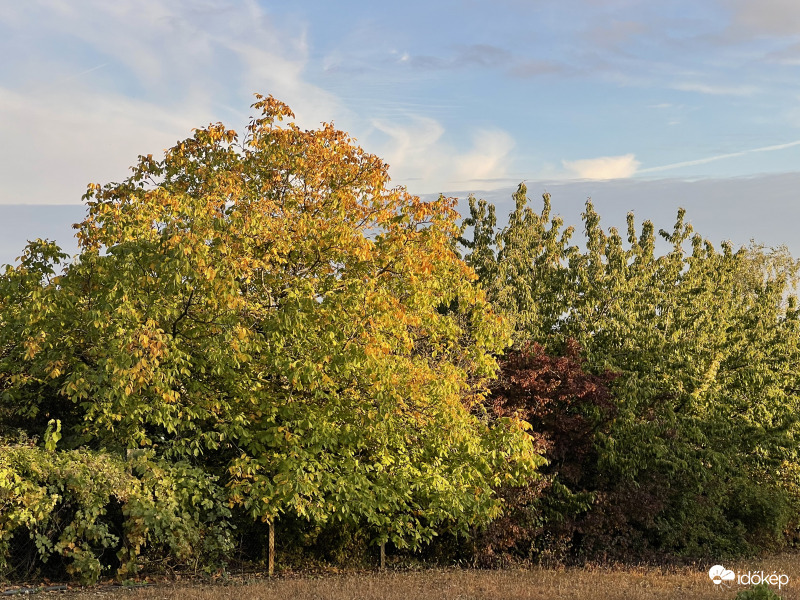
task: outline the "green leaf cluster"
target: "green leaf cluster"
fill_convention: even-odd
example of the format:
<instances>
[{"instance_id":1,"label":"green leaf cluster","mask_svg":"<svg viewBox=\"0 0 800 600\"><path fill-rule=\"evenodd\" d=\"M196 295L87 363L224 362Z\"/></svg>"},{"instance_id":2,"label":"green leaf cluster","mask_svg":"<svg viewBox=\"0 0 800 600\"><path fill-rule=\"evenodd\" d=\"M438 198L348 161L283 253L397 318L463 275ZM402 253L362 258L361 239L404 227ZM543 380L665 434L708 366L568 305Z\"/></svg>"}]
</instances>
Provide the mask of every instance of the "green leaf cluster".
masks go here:
<instances>
[{"instance_id":1,"label":"green leaf cluster","mask_svg":"<svg viewBox=\"0 0 800 600\"><path fill-rule=\"evenodd\" d=\"M88 583L96 582L102 573L121 576L133 573L158 556L173 564L189 561L218 562L232 546L228 522L230 512L224 497L224 490L202 470L184 463L165 463L146 453L132 457L128 463L112 455L84 450L54 451L40 448L33 444L0 440L0 577L29 576L46 563L59 562L65 566L66 573Z\"/></svg>"},{"instance_id":2,"label":"green leaf cluster","mask_svg":"<svg viewBox=\"0 0 800 600\"><path fill-rule=\"evenodd\" d=\"M734 600L779 600L783 597L771 590L768 584L759 584L748 590L744 590L737 593Z\"/></svg>"},{"instance_id":3,"label":"green leaf cluster","mask_svg":"<svg viewBox=\"0 0 800 600\"><path fill-rule=\"evenodd\" d=\"M493 208L472 199L470 205L473 240L467 240L466 262L476 269L493 305L513 320L517 345L532 340L559 354L572 339L581 347L587 368L596 373L613 372L617 414L610 429L594 441L600 456L601 477L596 512L616 515L607 519L605 530L637 534L641 543L660 551L695 556L717 553L734 554L783 545L797 522L797 445L799 404L800 324L794 289L798 264L786 251L753 245L737 249L724 242L719 250L694 232L680 209L673 230L656 232L648 220L637 229L633 213L628 215L625 238L614 228L605 231L590 200L583 214L584 248L570 244L573 228L564 229L561 218L550 218L551 202L546 194L541 214L528 207L525 186L521 185L507 226L498 232ZM663 255L656 252L658 243L667 248Z\"/></svg>"}]
</instances>

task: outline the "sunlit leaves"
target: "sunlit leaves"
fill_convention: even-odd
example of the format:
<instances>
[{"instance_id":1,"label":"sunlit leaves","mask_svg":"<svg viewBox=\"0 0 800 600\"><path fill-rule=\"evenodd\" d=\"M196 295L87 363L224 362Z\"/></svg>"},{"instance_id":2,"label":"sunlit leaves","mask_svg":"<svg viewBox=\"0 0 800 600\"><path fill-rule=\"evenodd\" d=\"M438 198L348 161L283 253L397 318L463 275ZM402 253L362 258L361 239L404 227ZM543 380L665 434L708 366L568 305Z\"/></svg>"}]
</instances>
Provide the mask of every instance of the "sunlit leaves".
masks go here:
<instances>
[{"instance_id":1,"label":"sunlit leaves","mask_svg":"<svg viewBox=\"0 0 800 600\"><path fill-rule=\"evenodd\" d=\"M166 151L162 160L142 155L127 181L87 187L88 216L77 226L81 252L56 285L40 281L51 273L52 250L8 273L2 283L9 291L3 336L4 407L16 426L37 432L47 416L61 418L66 445L88 444L118 452L144 446L171 460L190 459L227 480L231 502L257 518L272 519L286 512L318 522L341 520L372 526L377 536L413 546L448 527L463 531L501 510L492 490L496 480L530 475L538 461L516 421L479 419L470 409L497 368L494 356L508 343L509 329L473 284L475 273L457 257L455 198L427 202L389 185L387 165L328 123L317 130L300 130L288 107L271 97L258 97L244 139L220 124L209 125Z\"/></svg>"},{"instance_id":2,"label":"sunlit leaves","mask_svg":"<svg viewBox=\"0 0 800 600\"><path fill-rule=\"evenodd\" d=\"M493 208L472 201L470 222L474 235L466 260L478 270L490 299L514 321L517 342L536 341L559 353L570 338L579 342L587 368L599 374L608 369L617 374L613 387L618 413L609 431L596 439L601 471L607 479L608 502L596 511L605 518L607 531L644 531L663 548L698 555L711 548L746 547L754 540L765 543L762 533L769 528L772 543L783 538L773 533L790 522L787 498L775 486L786 486L775 465L797 458L800 345L796 301L792 296L799 264L784 252L756 246L735 250L725 242L718 248L694 233L681 210L672 229L658 231L668 251L657 256L654 224L644 221L638 233L633 214L628 214L626 239L615 229L604 230L594 206L588 201L583 216L585 247L567 246L571 231L554 218L548 227L550 200L546 197L541 215L526 207L525 188L521 186L507 227L497 233ZM780 508L772 513L779 522L759 524L745 515L766 503ZM631 505L619 511L612 505L627 498ZM650 507L640 517L633 505ZM763 501L752 496L764 489Z\"/></svg>"}]
</instances>

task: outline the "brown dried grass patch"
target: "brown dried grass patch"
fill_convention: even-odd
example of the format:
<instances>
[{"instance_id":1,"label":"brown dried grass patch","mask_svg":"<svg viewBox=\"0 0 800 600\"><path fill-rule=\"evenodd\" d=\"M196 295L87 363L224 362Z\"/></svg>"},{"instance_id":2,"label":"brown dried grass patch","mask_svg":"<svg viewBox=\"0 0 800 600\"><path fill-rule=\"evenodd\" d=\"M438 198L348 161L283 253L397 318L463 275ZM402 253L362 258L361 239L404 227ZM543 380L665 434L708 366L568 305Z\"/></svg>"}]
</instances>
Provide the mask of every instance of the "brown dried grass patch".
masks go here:
<instances>
[{"instance_id":1,"label":"brown dried grass patch","mask_svg":"<svg viewBox=\"0 0 800 600\"><path fill-rule=\"evenodd\" d=\"M728 600L747 587L734 585L727 589L721 589L710 582L707 573L710 564L694 567L663 569L639 567L601 567L546 569L389 571L381 573L351 573L310 576L286 574L270 580L259 577L236 577L224 582L213 583L179 582L158 584L146 588L124 589L102 586L68 592L63 596L71 600L217 600L379 600L478 600L491 599L514 600L590 599L595 600ZM766 559L735 562L725 566L732 569L785 573L790 576L790 585L779 592L784 599L800 599L800 555L781 555Z\"/></svg>"}]
</instances>

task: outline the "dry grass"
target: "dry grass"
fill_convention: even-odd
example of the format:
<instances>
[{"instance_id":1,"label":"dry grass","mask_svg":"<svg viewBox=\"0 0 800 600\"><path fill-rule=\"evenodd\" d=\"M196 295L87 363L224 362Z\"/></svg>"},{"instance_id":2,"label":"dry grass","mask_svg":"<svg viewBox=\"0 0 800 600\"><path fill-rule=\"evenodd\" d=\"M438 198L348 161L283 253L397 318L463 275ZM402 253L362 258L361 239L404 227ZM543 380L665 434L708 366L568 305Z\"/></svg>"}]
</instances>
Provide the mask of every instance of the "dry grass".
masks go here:
<instances>
[{"instance_id":1,"label":"dry grass","mask_svg":"<svg viewBox=\"0 0 800 600\"><path fill-rule=\"evenodd\" d=\"M724 600L730 599L747 586L732 585L729 589L721 589L711 583L705 570L710 564L702 567L663 571L657 569L627 568L542 569L485 571L469 570L438 570L357 574L334 574L322 576L284 576L269 580L261 578L239 578L223 583L188 583L160 584L145 588L123 589L104 586L61 593L69 600L119 600L258 600L285 599L308 600L366 600L375 599L396 600L419 599L431 600L528 599L665 600L669 599ZM742 561L725 566L736 571L758 571L784 573L790 577L790 585L779 592L784 599L800 599L800 555L783 555L764 560Z\"/></svg>"}]
</instances>

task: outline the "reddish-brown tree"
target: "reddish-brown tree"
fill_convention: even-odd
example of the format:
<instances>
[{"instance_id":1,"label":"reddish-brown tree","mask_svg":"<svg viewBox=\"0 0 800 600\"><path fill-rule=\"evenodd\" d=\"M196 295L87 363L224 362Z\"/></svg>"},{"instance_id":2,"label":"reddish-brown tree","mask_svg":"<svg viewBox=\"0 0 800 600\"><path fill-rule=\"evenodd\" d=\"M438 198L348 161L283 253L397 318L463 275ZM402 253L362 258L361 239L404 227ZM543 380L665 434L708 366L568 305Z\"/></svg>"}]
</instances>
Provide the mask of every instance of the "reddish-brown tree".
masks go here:
<instances>
[{"instance_id":1,"label":"reddish-brown tree","mask_svg":"<svg viewBox=\"0 0 800 600\"><path fill-rule=\"evenodd\" d=\"M598 479L598 437L605 433L616 412L614 400L609 388L615 377L610 371L597 376L584 370L579 345L570 339L559 356L549 353L539 344L528 344L510 353L501 362L501 374L493 386L490 398L490 410L498 416L517 416L531 424L530 433L538 450L550 463L539 471L547 476L526 487L507 487L502 492L508 507L503 517L493 522L477 543L482 560L497 556L497 552L511 552L541 558L541 551L546 549L546 554L562 560L583 533L583 524L597 501L604 496L597 491L604 485Z\"/></svg>"}]
</instances>

